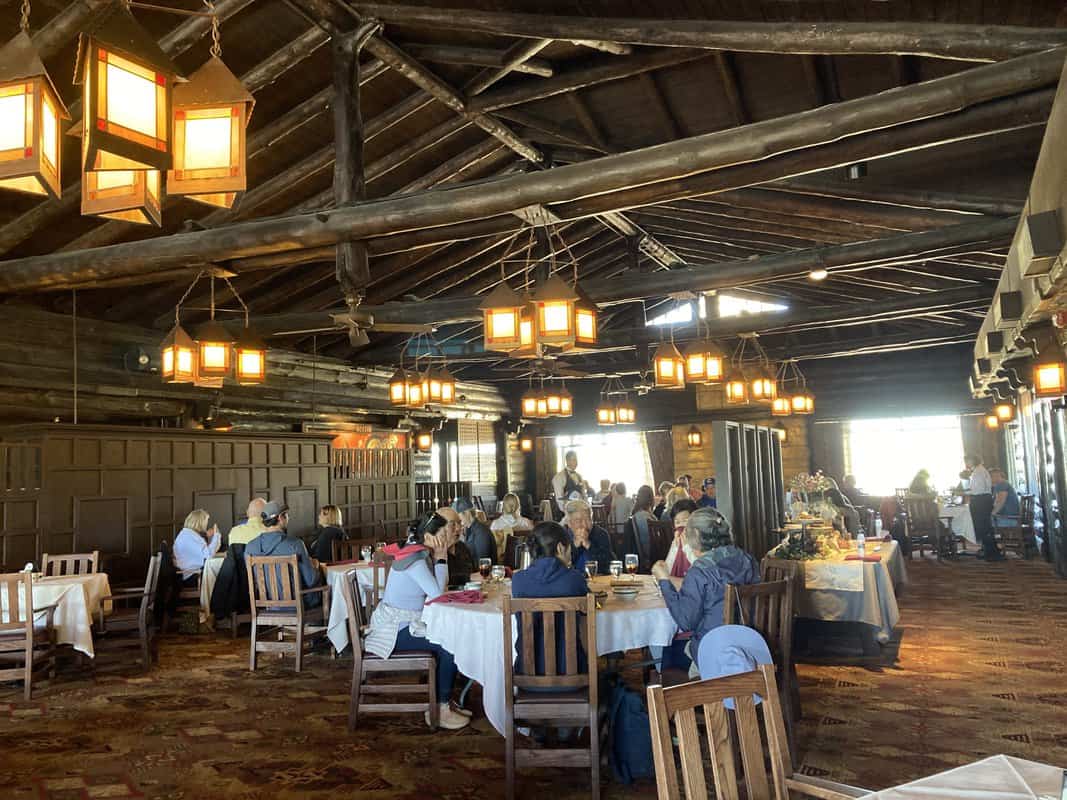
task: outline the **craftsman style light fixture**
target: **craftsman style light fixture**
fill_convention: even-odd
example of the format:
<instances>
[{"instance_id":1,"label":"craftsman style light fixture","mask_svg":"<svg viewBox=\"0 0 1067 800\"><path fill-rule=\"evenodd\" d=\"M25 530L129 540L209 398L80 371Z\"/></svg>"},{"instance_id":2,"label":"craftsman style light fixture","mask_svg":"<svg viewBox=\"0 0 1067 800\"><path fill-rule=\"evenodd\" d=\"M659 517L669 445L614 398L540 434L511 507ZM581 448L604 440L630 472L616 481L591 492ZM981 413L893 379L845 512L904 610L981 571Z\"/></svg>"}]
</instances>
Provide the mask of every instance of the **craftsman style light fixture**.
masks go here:
<instances>
[{"instance_id":1,"label":"craftsman style light fixture","mask_svg":"<svg viewBox=\"0 0 1067 800\"><path fill-rule=\"evenodd\" d=\"M399 407L407 406L409 373L401 366L394 373L389 380L388 384L389 390L389 397L391 405Z\"/></svg>"},{"instance_id":2,"label":"craftsman style light fixture","mask_svg":"<svg viewBox=\"0 0 1067 800\"><path fill-rule=\"evenodd\" d=\"M82 171L82 196L81 213L140 224L162 225L159 170L112 170L95 172Z\"/></svg>"},{"instance_id":3,"label":"craftsman style light fixture","mask_svg":"<svg viewBox=\"0 0 1067 800\"><path fill-rule=\"evenodd\" d=\"M452 405L455 401L455 379L446 367L430 367L421 376L421 395L423 402L444 405Z\"/></svg>"},{"instance_id":4,"label":"craftsman style light fixture","mask_svg":"<svg viewBox=\"0 0 1067 800\"><path fill-rule=\"evenodd\" d=\"M19 33L0 50L0 189L9 189L57 198L61 193L60 177L61 145L60 120L70 118L53 85L28 32L29 0L23 0Z\"/></svg>"},{"instance_id":5,"label":"craftsman style light fixture","mask_svg":"<svg viewBox=\"0 0 1067 800\"><path fill-rule=\"evenodd\" d=\"M519 450L524 453L529 453L533 452L534 446L533 438L529 436L522 436L519 440Z\"/></svg>"},{"instance_id":6,"label":"craftsman style light fixture","mask_svg":"<svg viewBox=\"0 0 1067 800\"><path fill-rule=\"evenodd\" d=\"M218 39L218 19L213 15L212 22L214 40L211 58L190 76L189 82L175 86L173 93L173 117L174 150L173 167L167 174L167 195L186 195L191 199L214 206L230 208L247 185L245 131L254 103L252 95L221 60Z\"/></svg>"},{"instance_id":7,"label":"craftsman style light fixture","mask_svg":"<svg viewBox=\"0 0 1067 800\"><path fill-rule=\"evenodd\" d=\"M254 385L261 384L265 381L266 373L266 344L247 329L239 336L234 346L235 358L235 376L238 383L242 385Z\"/></svg>"},{"instance_id":8,"label":"craftsman style light fixture","mask_svg":"<svg viewBox=\"0 0 1067 800\"><path fill-rule=\"evenodd\" d=\"M524 393L521 399L521 410L523 418L536 418L537 412L537 393L532 387Z\"/></svg>"},{"instance_id":9,"label":"craftsman style light fixture","mask_svg":"<svg viewBox=\"0 0 1067 800\"><path fill-rule=\"evenodd\" d=\"M520 330L520 321L524 302L522 298L503 281L480 304L484 319L484 345L486 350L508 352L512 351L522 346Z\"/></svg>"},{"instance_id":10,"label":"craftsman style light fixture","mask_svg":"<svg viewBox=\"0 0 1067 800\"><path fill-rule=\"evenodd\" d=\"M574 289L554 273L537 289L532 298L536 309L535 329L537 342L542 345L561 347L570 347L576 343L575 306L578 297Z\"/></svg>"},{"instance_id":11,"label":"craftsman style light fixture","mask_svg":"<svg viewBox=\"0 0 1067 800\"><path fill-rule=\"evenodd\" d=\"M634 424L636 421L636 410L631 401L628 393L616 402L616 420L617 424Z\"/></svg>"},{"instance_id":12,"label":"craftsman style light fixture","mask_svg":"<svg viewBox=\"0 0 1067 800\"><path fill-rule=\"evenodd\" d=\"M998 430L1000 427L1000 421L996 414L987 414L984 421L986 428L990 430Z\"/></svg>"},{"instance_id":13,"label":"craftsman style light fixture","mask_svg":"<svg viewBox=\"0 0 1067 800\"><path fill-rule=\"evenodd\" d=\"M790 416L792 412L791 403L791 398L786 396L776 396L771 405L771 412L772 416Z\"/></svg>"},{"instance_id":14,"label":"craftsman style light fixture","mask_svg":"<svg viewBox=\"0 0 1067 800\"><path fill-rule=\"evenodd\" d=\"M1001 423L1005 423L1013 421L1016 415L1016 410L1014 404L1009 402L999 402L994 407L993 412Z\"/></svg>"},{"instance_id":15,"label":"craftsman style light fixture","mask_svg":"<svg viewBox=\"0 0 1067 800\"><path fill-rule=\"evenodd\" d=\"M196 363L196 344L177 321L174 327L162 342L161 374L165 383L191 383L195 381L197 374Z\"/></svg>"},{"instance_id":16,"label":"craftsman style light fixture","mask_svg":"<svg viewBox=\"0 0 1067 800\"><path fill-rule=\"evenodd\" d=\"M703 439L701 430L695 425L692 425L686 435L686 439L687 445L690 450L696 450L701 448L703 444Z\"/></svg>"},{"instance_id":17,"label":"craftsman style light fixture","mask_svg":"<svg viewBox=\"0 0 1067 800\"><path fill-rule=\"evenodd\" d=\"M739 405L748 403L748 382L743 373L736 375L732 378L726 381L724 385L724 395L725 403L729 405Z\"/></svg>"},{"instance_id":18,"label":"craftsman style light fixture","mask_svg":"<svg viewBox=\"0 0 1067 800\"><path fill-rule=\"evenodd\" d=\"M557 416L561 415L562 398L559 390L551 386L547 390L543 390L546 400L546 405L548 416Z\"/></svg>"},{"instance_id":19,"label":"craftsman style light fixture","mask_svg":"<svg viewBox=\"0 0 1067 800\"><path fill-rule=\"evenodd\" d=\"M772 404L777 395L777 384L769 364L757 370L756 375L752 378L750 386L750 396L753 401Z\"/></svg>"},{"instance_id":20,"label":"craftsman style light fixture","mask_svg":"<svg viewBox=\"0 0 1067 800\"><path fill-rule=\"evenodd\" d=\"M1061 359L1038 362L1033 368L1033 384L1034 392L1037 397L1058 397L1067 394L1067 366Z\"/></svg>"},{"instance_id":21,"label":"craftsman style light fixture","mask_svg":"<svg viewBox=\"0 0 1067 800\"><path fill-rule=\"evenodd\" d=\"M684 389L686 380L685 361L672 341L659 344L653 358L654 386L659 389Z\"/></svg>"},{"instance_id":22,"label":"craftsman style light fixture","mask_svg":"<svg viewBox=\"0 0 1067 800\"><path fill-rule=\"evenodd\" d=\"M688 381L693 383L702 382L706 379L708 356L705 343L698 342L686 349L684 357L685 371L685 376Z\"/></svg>"},{"instance_id":23,"label":"craftsman style light fixture","mask_svg":"<svg viewBox=\"0 0 1067 800\"><path fill-rule=\"evenodd\" d=\"M547 397L543 388L536 392L535 397L535 418L541 419L548 418L550 415L548 408L548 404Z\"/></svg>"},{"instance_id":24,"label":"craftsman style light fixture","mask_svg":"<svg viewBox=\"0 0 1067 800\"><path fill-rule=\"evenodd\" d=\"M617 424L617 413L615 404L609 399L607 395L602 393L600 402L596 409L596 418L598 426L613 426Z\"/></svg>"},{"instance_id":25,"label":"craftsman style light fixture","mask_svg":"<svg viewBox=\"0 0 1067 800\"><path fill-rule=\"evenodd\" d=\"M785 416L789 413L800 415L811 415L814 411L815 399L813 393L808 389L805 377L799 368L795 359L786 359L779 367L776 377L777 387L777 398L772 404L772 415ZM780 413L780 406L778 401L784 399L788 405L788 413Z\"/></svg>"},{"instance_id":26,"label":"craftsman style light fixture","mask_svg":"<svg viewBox=\"0 0 1067 800\"><path fill-rule=\"evenodd\" d=\"M573 395L567 390L565 384L560 391L560 408L558 416L566 418L573 416Z\"/></svg>"},{"instance_id":27,"label":"craftsman style light fixture","mask_svg":"<svg viewBox=\"0 0 1067 800\"><path fill-rule=\"evenodd\" d=\"M757 333L739 333L739 341L730 359L730 375L724 386L725 403L729 405L739 405L754 401L771 403L777 395L776 383L769 359L759 342Z\"/></svg>"},{"instance_id":28,"label":"craftsman style light fixture","mask_svg":"<svg viewBox=\"0 0 1067 800\"><path fill-rule=\"evenodd\" d=\"M591 346L596 344L598 335L597 306L576 283L574 288L577 295L574 309L575 321L575 341L577 345Z\"/></svg>"},{"instance_id":29,"label":"craftsman style light fixture","mask_svg":"<svg viewBox=\"0 0 1067 800\"><path fill-rule=\"evenodd\" d=\"M222 379L233 376L233 354L235 339L225 328L214 319L214 308L210 319L195 330L193 337L197 345L198 385L214 385L216 380L220 386Z\"/></svg>"},{"instance_id":30,"label":"craftsman style light fixture","mask_svg":"<svg viewBox=\"0 0 1067 800\"><path fill-rule=\"evenodd\" d=\"M433 441L433 435L431 431L425 430L421 430L415 434L415 444L416 448L419 452L426 453L432 451Z\"/></svg>"}]
</instances>

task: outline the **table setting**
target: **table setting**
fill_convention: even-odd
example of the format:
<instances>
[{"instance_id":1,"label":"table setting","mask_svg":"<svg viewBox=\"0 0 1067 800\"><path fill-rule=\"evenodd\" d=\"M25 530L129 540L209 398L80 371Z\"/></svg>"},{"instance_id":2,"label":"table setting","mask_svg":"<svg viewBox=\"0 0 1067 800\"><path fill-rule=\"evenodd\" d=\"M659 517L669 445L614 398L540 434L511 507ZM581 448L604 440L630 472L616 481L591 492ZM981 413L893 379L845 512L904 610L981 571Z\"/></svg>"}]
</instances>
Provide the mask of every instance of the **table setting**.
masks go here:
<instances>
[{"instance_id":1,"label":"table setting","mask_svg":"<svg viewBox=\"0 0 1067 800\"><path fill-rule=\"evenodd\" d=\"M112 594L107 573L94 573L44 577L35 573L32 583L32 598L34 609L56 604L53 621L57 644L69 644L76 650L90 657L95 656L92 634L93 617L101 603L101 599ZM0 618L7 622L9 611L6 597L0 597ZM111 613L111 601L104 601L104 613Z\"/></svg>"}]
</instances>

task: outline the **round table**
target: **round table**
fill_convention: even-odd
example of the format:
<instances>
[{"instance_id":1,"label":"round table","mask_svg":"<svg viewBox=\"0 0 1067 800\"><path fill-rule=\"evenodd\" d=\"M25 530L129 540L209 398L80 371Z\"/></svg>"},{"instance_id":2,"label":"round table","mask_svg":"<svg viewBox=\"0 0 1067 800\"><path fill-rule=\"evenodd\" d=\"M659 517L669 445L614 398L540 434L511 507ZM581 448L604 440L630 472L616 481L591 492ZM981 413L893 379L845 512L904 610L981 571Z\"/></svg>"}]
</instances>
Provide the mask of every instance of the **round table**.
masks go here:
<instances>
[{"instance_id":1,"label":"round table","mask_svg":"<svg viewBox=\"0 0 1067 800\"><path fill-rule=\"evenodd\" d=\"M963 537L971 543L978 544L969 505L952 505L939 503L938 516L943 519L949 519L952 533Z\"/></svg>"},{"instance_id":2,"label":"round table","mask_svg":"<svg viewBox=\"0 0 1067 800\"><path fill-rule=\"evenodd\" d=\"M422 618L427 628L427 638L453 653L459 671L483 686L483 703L488 720L500 733L504 733L505 718L502 595L510 587L487 583L486 601L481 604L460 604L432 603L424 608ZM618 600L609 592L610 577L602 576L590 581L591 586L610 593L598 609L596 622L598 655L652 646L666 647L670 645L678 629L665 605L656 583L651 576L636 576L635 580L642 586L641 594L633 600ZM515 641L511 641L510 650L513 660ZM513 640L518 632L513 630Z\"/></svg>"}]
</instances>

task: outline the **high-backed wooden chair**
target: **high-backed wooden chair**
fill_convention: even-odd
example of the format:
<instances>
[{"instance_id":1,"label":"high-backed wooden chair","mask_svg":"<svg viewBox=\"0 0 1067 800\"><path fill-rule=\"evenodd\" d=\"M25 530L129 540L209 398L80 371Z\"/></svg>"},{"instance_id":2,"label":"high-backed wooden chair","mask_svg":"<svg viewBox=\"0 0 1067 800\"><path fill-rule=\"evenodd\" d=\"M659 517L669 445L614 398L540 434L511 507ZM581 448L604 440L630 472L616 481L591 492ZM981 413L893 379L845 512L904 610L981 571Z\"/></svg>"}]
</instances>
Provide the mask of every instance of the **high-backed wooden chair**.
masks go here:
<instances>
[{"instance_id":1,"label":"high-backed wooden chair","mask_svg":"<svg viewBox=\"0 0 1067 800\"><path fill-rule=\"evenodd\" d=\"M47 577L80 574L89 574L98 572L100 563L99 558L99 551L93 551L89 553L81 553L58 555L42 554L42 574Z\"/></svg>"},{"instance_id":2,"label":"high-backed wooden chair","mask_svg":"<svg viewBox=\"0 0 1067 800\"><path fill-rule=\"evenodd\" d=\"M335 540L332 544L332 562L357 560L361 558L361 551L362 547L367 546L373 548L377 540L370 538L354 538L348 539Z\"/></svg>"},{"instance_id":3,"label":"high-backed wooden chair","mask_svg":"<svg viewBox=\"0 0 1067 800\"><path fill-rule=\"evenodd\" d=\"M371 588L364 590L358 583L356 570L346 571L342 585L348 616L347 623L353 654L353 659L348 726L350 731L355 731L360 713L375 714L429 712L431 728L437 728L439 712L435 681L436 661L434 654L429 652L415 652L395 653L385 660L365 650L365 640L370 618L384 588L390 566L388 562L376 561L373 566L374 576ZM412 673L425 678L425 683L371 683L370 676L381 673ZM375 696L401 696L402 702L373 702ZM364 698L370 698L372 702L365 702Z\"/></svg>"},{"instance_id":4,"label":"high-backed wooden chair","mask_svg":"<svg viewBox=\"0 0 1067 800\"><path fill-rule=\"evenodd\" d=\"M144 588L116 591L102 600L98 613L96 629L94 633L94 648L97 653L139 647L142 669L148 672L154 660L158 659L154 609L161 559L161 555L156 554L149 561ZM104 617L104 601L111 601L113 607L111 614Z\"/></svg>"},{"instance_id":5,"label":"high-backed wooden chair","mask_svg":"<svg viewBox=\"0 0 1067 800\"><path fill-rule=\"evenodd\" d=\"M802 710L799 692L799 683L793 651L794 640L792 635L796 629L796 618L798 613L800 593L804 589L803 580L799 562L789 559L779 559L766 556L760 562L761 581L765 583L788 580L792 588L793 622L789 645L790 654L788 668L790 673L789 678L791 710L795 719L802 718Z\"/></svg>"},{"instance_id":6,"label":"high-backed wooden chair","mask_svg":"<svg viewBox=\"0 0 1067 800\"><path fill-rule=\"evenodd\" d=\"M904 503L906 515L906 529L912 552L918 544L921 559L924 555L925 547L930 545L939 561L944 554L956 556L955 538L939 517L938 506L933 498L916 496L912 495L905 498Z\"/></svg>"},{"instance_id":7,"label":"high-backed wooden chair","mask_svg":"<svg viewBox=\"0 0 1067 800\"><path fill-rule=\"evenodd\" d=\"M49 679L54 678L56 644L53 623L55 604L34 609L32 595L32 574L28 572L0 574L0 681L13 680L22 680L24 684L24 700L31 700L34 673L47 669ZM6 663L14 666L3 668Z\"/></svg>"},{"instance_id":8,"label":"high-backed wooden chair","mask_svg":"<svg viewBox=\"0 0 1067 800\"><path fill-rule=\"evenodd\" d=\"M673 523L669 521L649 520L649 555L650 565L667 558L674 536Z\"/></svg>"},{"instance_id":9,"label":"high-backed wooden chair","mask_svg":"<svg viewBox=\"0 0 1067 800\"><path fill-rule=\"evenodd\" d=\"M794 614L793 609L794 590L792 577L782 580L746 585L727 584L722 612L724 624L736 624L748 626L759 632L767 643L776 667L781 704L784 711L790 754L796 755L795 721L798 717L799 701L794 706L794 698L800 698L793 658L792 647Z\"/></svg>"},{"instance_id":10,"label":"high-backed wooden chair","mask_svg":"<svg viewBox=\"0 0 1067 800\"><path fill-rule=\"evenodd\" d=\"M787 746L782 714L772 665L762 665L757 671L688 683L672 687L650 686L647 691L658 800L682 800L678 778L679 760L686 800L710 798L705 771L705 759L711 762L714 796L723 800L786 800L799 796L838 800L861 797L870 791L817 778L795 774ZM671 729L673 721L678 742L679 759L675 758ZM703 716L706 730L703 742L698 727L698 714ZM744 774L737 774L739 764ZM765 754L763 738L768 746Z\"/></svg>"},{"instance_id":11,"label":"high-backed wooden chair","mask_svg":"<svg viewBox=\"0 0 1067 800\"><path fill-rule=\"evenodd\" d=\"M1011 521L1013 525L999 525L994 528L995 534L1003 550L1016 552L1026 558L1030 558L1034 550L1034 542L1033 525L1035 500L1033 495L1019 495L1020 514L1016 516L999 515L1000 518Z\"/></svg>"},{"instance_id":12,"label":"high-backed wooden chair","mask_svg":"<svg viewBox=\"0 0 1067 800\"><path fill-rule=\"evenodd\" d=\"M518 627L518 650L522 655L521 672L517 672L511 648L505 647L504 659L506 798L514 800L517 768L554 766L587 767L591 770L591 797L596 800L600 797L596 630L595 597L521 599L505 594L503 598L503 642L511 642L513 628ZM545 749L516 748L516 724L553 727L587 727L589 732L589 747ZM564 635L563 670L558 669L556 630L560 625ZM587 668L579 671L579 645L585 645ZM537 665L538 639L537 632L541 634L543 662L539 670Z\"/></svg>"},{"instance_id":13,"label":"high-backed wooden chair","mask_svg":"<svg viewBox=\"0 0 1067 800\"><path fill-rule=\"evenodd\" d=\"M295 657L295 671L300 673L304 652L326 635L330 596L328 584L301 589L297 556L245 556L248 579L251 614L250 653L249 669L255 671L258 652L293 653ZM259 636L260 626L277 631L277 641L260 641ZM304 599L311 594L321 594L321 605L305 610ZM285 634L293 635L294 641L285 641Z\"/></svg>"}]
</instances>

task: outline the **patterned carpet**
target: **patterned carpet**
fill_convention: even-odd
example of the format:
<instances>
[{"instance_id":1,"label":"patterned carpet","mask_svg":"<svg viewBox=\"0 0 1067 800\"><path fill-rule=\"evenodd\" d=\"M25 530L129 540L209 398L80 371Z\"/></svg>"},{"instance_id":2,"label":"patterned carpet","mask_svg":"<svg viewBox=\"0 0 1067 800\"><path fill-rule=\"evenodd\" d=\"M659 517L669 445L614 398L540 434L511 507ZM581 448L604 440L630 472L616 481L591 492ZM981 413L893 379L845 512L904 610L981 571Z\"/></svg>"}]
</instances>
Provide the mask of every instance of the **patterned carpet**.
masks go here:
<instances>
[{"instance_id":1,"label":"patterned carpet","mask_svg":"<svg viewBox=\"0 0 1067 800\"><path fill-rule=\"evenodd\" d=\"M0 797L63 800L67 798L239 798L246 800L342 797L465 800L503 797L503 741L481 717L465 732L432 734L413 716L371 717L352 737L345 730L350 662L316 655L300 677L275 660L263 659L257 674L247 672L247 641L220 636L171 635L163 641L160 666L151 674L100 671L94 681L70 662L51 687L44 685L29 704L13 684L0 684ZM969 559L956 563L912 562L910 592L901 598L902 622L895 663L883 667L799 666L805 717L800 727L801 771L878 789L1001 752L1067 767L1067 586L1045 563L1014 561L991 565ZM579 769L563 773L537 772L522 776L519 797L588 798L587 776ZM605 798L655 797L650 781L628 788L608 782Z\"/></svg>"}]
</instances>

